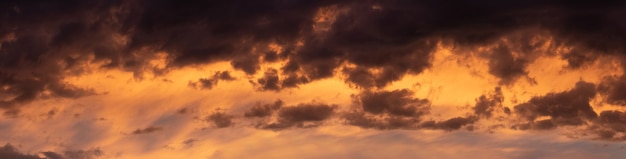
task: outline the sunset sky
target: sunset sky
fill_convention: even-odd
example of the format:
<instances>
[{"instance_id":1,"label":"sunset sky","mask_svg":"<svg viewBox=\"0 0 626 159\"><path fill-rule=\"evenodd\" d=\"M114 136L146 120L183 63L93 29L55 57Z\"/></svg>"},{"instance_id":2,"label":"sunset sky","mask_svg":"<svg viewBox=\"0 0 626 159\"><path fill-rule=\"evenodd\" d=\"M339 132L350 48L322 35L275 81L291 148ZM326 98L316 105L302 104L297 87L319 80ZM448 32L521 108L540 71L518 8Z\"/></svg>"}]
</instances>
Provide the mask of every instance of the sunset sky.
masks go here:
<instances>
[{"instance_id":1,"label":"sunset sky","mask_svg":"<svg viewBox=\"0 0 626 159\"><path fill-rule=\"evenodd\" d=\"M289 159L344 158L348 159L419 158L533 159L537 158L616 159L626 157L626 31L626 1L580 2L557 0L226 0L179 1L169 0L1 0L0 5L0 159Z\"/></svg>"}]
</instances>

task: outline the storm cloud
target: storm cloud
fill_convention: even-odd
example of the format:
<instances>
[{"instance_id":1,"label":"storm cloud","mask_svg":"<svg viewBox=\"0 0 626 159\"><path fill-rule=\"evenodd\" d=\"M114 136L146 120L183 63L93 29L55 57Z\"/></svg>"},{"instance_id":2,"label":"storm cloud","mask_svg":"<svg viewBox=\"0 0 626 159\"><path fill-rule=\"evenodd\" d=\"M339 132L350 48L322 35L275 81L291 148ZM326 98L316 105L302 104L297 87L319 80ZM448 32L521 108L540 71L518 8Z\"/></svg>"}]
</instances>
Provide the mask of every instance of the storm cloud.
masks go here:
<instances>
[{"instance_id":1,"label":"storm cloud","mask_svg":"<svg viewBox=\"0 0 626 159\"><path fill-rule=\"evenodd\" d=\"M520 104L514 107L515 113L519 115L526 120L533 126L540 129L553 128L560 125L582 125L588 121L595 120L598 116L591 106L590 103L591 99L596 96L596 85L582 81L579 81L571 90L555 93L550 93L543 96L532 97L528 102ZM549 119L538 121L534 121L539 117L550 117Z\"/></svg>"},{"instance_id":2,"label":"storm cloud","mask_svg":"<svg viewBox=\"0 0 626 159\"><path fill-rule=\"evenodd\" d=\"M163 0L155 1L72 1L70 6L43 1L34 2L2 1L0 37L2 62L0 73L1 95L9 97L2 100L2 106L6 108L47 96L73 98L94 94L93 90L78 87L62 82L65 77L90 72L85 65L103 69L116 69L132 72L140 79L145 73L162 74L169 70L187 66L205 64L229 60L233 68L251 74L259 73L261 63L285 60L286 64L280 69L264 71L265 77L254 82L259 84L262 91L290 88L313 81L335 76L338 68L347 76L346 82L354 84L361 88L384 87L408 74L419 74L430 67L433 53L440 42L471 50L488 45L496 44L484 57L489 60L489 73L500 79L500 84L511 85L519 78L528 76L526 68L539 54L549 55L557 47L571 47L570 51L561 54L574 69L589 61L593 61L595 56L579 52L595 52L607 54L618 54L624 50L626 23L620 18L624 13L624 3L620 1L610 1L603 3L572 3L558 0L542 1L508 1L504 2L478 1L470 3L462 1L387 1L383 2L337 1L296 2L284 1L253 2L244 0L221 2L179 2ZM217 82L207 78L194 83L198 88L209 88ZM164 67L151 66L150 61L159 57L167 59ZM523 30L535 30L551 37L538 39ZM269 48L270 43L282 47L278 52ZM550 40L550 49L541 49ZM344 67L345 62L356 67Z\"/></svg>"}]
</instances>

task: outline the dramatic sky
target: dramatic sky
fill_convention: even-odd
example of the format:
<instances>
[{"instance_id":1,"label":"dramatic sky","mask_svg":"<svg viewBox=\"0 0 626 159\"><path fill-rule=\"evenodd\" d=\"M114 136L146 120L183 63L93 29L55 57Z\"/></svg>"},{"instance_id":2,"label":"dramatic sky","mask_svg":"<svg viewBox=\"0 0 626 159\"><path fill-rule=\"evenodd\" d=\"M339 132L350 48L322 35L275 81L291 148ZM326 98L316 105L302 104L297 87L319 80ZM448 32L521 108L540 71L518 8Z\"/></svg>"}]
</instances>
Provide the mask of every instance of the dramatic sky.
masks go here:
<instances>
[{"instance_id":1,"label":"dramatic sky","mask_svg":"<svg viewBox=\"0 0 626 159\"><path fill-rule=\"evenodd\" d=\"M0 5L0 159L148 159L187 158L191 159L288 158L478 158L482 159L499 158L620 158L626 155L626 25L626 1L580 2L561 0L282 0L207 0L186 2L170 0L1 0Z\"/></svg>"}]
</instances>

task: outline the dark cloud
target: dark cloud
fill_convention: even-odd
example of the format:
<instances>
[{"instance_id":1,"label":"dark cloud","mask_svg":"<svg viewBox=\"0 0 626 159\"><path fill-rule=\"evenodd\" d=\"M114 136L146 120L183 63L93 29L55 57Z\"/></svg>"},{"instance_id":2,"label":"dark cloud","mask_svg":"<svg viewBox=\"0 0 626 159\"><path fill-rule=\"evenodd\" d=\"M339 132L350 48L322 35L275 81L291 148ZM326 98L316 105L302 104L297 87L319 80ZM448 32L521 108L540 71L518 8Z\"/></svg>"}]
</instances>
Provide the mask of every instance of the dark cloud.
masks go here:
<instances>
[{"instance_id":1,"label":"dark cloud","mask_svg":"<svg viewBox=\"0 0 626 159\"><path fill-rule=\"evenodd\" d=\"M528 72L525 69L529 62L532 62L526 59L522 58L515 58L511 50L506 46L500 45L491 50L490 56L488 57L489 63L489 73L499 78L500 80L499 84L507 85L511 84L520 77L527 76Z\"/></svg>"},{"instance_id":2,"label":"dark cloud","mask_svg":"<svg viewBox=\"0 0 626 159\"><path fill-rule=\"evenodd\" d=\"M91 53L106 52L113 52L120 49L115 41L114 34L117 25L111 19L114 13L110 9L120 4L119 2L109 1L91 2L69 1L67 5L60 5L44 1L26 3L21 1L2 1L0 22L4 24L0 29L0 87L0 94L10 98L0 100L0 105L5 108L25 103L44 97L52 97L73 98L95 94L93 90L74 86L64 82L64 77L83 73L91 71L82 66L93 57Z\"/></svg>"},{"instance_id":3,"label":"dark cloud","mask_svg":"<svg viewBox=\"0 0 626 159\"><path fill-rule=\"evenodd\" d=\"M26 154L19 152L17 148L10 144L7 144L2 147L0 147L0 157L4 158L13 159L44 159L37 156L39 155L31 154Z\"/></svg>"},{"instance_id":4,"label":"dark cloud","mask_svg":"<svg viewBox=\"0 0 626 159\"><path fill-rule=\"evenodd\" d=\"M286 121L300 123L298 122L315 121L322 121L328 119L332 114L337 106L332 105L318 104L301 104L294 107L284 107L279 110L278 115L281 120Z\"/></svg>"},{"instance_id":5,"label":"dark cloud","mask_svg":"<svg viewBox=\"0 0 626 159\"><path fill-rule=\"evenodd\" d=\"M229 127L234 125L234 122L232 121L234 117L234 116L226 114L227 113L221 112L214 112L214 113L208 116L207 116L205 120L212 123L215 127L220 128L224 128Z\"/></svg>"},{"instance_id":6,"label":"dark cloud","mask_svg":"<svg viewBox=\"0 0 626 159\"><path fill-rule=\"evenodd\" d=\"M482 95L478 98L476 99L476 103L474 107L473 106L474 114L475 114L479 116L483 116L489 118L493 115L494 111L496 111L500 109L502 109L502 102L504 101L504 97L502 93L502 91L500 87L496 87L493 92L492 92L488 95Z\"/></svg>"},{"instance_id":7,"label":"dark cloud","mask_svg":"<svg viewBox=\"0 0 626 159\"><path fill-rule=\"evenodd\" d=\"M626 106L626 76L622 75L623 76L606 76L603 80L598 87L598 91L605 97L605 102L609 104L619 105L624 106ZM626 66L626 63L622 65Z\"/></svg>"},{"instance_id":8,"label":"dark cloud","mask_svg":"<svg viewBox=\"0 0 626 159\"><path fill-rule=\"evenodd\" d=\"M84 150L64 151L61 156L61 154L54 152L42 152L43 155L50 159L95 159L100 157L104 155L104 152L98 148L91 148L93 149Z\"/></svg>"},{"instance_id":9,"label":"dark cloud","mask_svg":"<svg viewBox=\"0 0 626 159\"><path fill-rule=\"evenodd\" d=\"M131 133L137 135L143 134L147 134L152 133L163 130L163 128L161 127L155 126L151 126L143 129L137 129Z\"/></svg>"},{"instance_id":10,"label":"dark cloud","mask_svg":"<svg viewBox=\"0 0 626 159\"><path fill-rule=\"evenodd\" d=\"M406 89L401 90L385 91L378 91L374 92L368 91L362 93L356 96L355 97L358 103L362 106L362 111L373 114L387 114L397 116L420 116L428 113L430 107L430 103L428 100L424 99L413 98L413 92Z\"/></svg>"},{"instance_id":11,"label":"dark cloud","mask_svg":"<svg viewBox=\"0 0 626 159\"><path fill-rule=\"evenodd\" d=\"M231 63L231 64L233 68L241 70L245 72L246 74L251 75L255 74L260 68L260 64L259 57L253 55L251 56L245 56L238 58L234 59Z\"/></svg>"},{"instance_id":12,"label":"dark cloud","mask_svg":"<svg viewBox=\"0 0 626 159\"><path fill-rule=\"evenodd\" d=\"M335 112L337 105L318 104L312 103L308 103L304 104L300 104L296 106L282 107L277 111L278 117L278 122L267 123L260 127L267 129L282 129L296 126L297 127L310 127L319 125L322 122L332 117Z\"/></svg>"},{"instance_id":13,"label":"dark cloud","mask_svg":"<svg viewBox=\"0 0 626 159\"><path fill-rule=\"evenodd\" d=\"M530 126L533 126L533 128L544 129L550 128L561 125L582 125L586 122L597 118L597 115L589 103L596 95L596 85L582 81L579 81L574 88L566 91L555 93L549 93L543 96L538 96L531 98L528 102L520 104L514 107L516 114L523 118L523 120L529 121ZM540 117L550 117L549 120L536 121L534 120Z\"/></svg>"},{"instance_id":14,"label":"dark cloud","mask_svg":"<svg viewBox=\"0 0 626 159\"><path fill-rule=\"evenodd\" d=\"M264 72L264 76L256 81L261 85L259 89L264 91L267 90L278 91L281 89L280 84L280 82L278 72L276 69L269 69Z\"/></svg>"},{"instance_id":15,"label":"dark cloud","mask_svg":"<svg viewBox=\"0 0 626 159\"><path fill-rule=\"evenodd\" d=\"M430 102L425 99L413 98L413 92L406 89L400 89L402 90L384 91L365 91L358 95L353 96L354 104L360 106L347 113L343 116L348 124L368 128L385 129L408 128L414 128L419 121L421 121L421 117L429 112L430 108Z\"/></svg>"},{"instance_id":16,"label":"dark cloud","mask_svg":"<svg viewBox=\"0 0 626 159\"><path fill-rule=\"evenodd\" d=\"M187 84L191 87L198 89L212 89L216 84L217 86L218 81L222 80L223 81L232 81L237 79L232 76L231 76L229 71L217 71L212 77L206 78L201 78L197 81L191 81Z\"/></svg>"},{"instance_id":17,"label":"dark cloud","mask_svg":"<svg viewBox=\"0 0 626 159\"><path fill-rule=\"evenodd\" d=\"M589 127L589 131L597 135L600 139L605 140L611 140L622 141L626 140L626 136L622 135L618 135L618 133L626 133L626 112L619 111L615 110L607 110L609 111L604 111L600 113L598 118L593 125Z\"/></svg>"},{"instance_id":18,"label":"dark cloud","mask_svg":"<svg viewBox=\"0 0 626 159\"><path fill-rule=\"evenodd\" d=\"M378 116L363 112L355 111L353 112L346 113L342 116L346 120L346 124L357 126L365 128L384 129L413 129L417 128L417 124L422 120L414 117L392 116Z\"/></svg>"},{"instance_id":19,"label":"dark cloud","mask_svg":"<svg viewBox=\"0 0 626 159\"><path fill-rule=\"evenodd\" d=\"M262 63L283 60L287 63L278 70L265 72L266 76L258 81L262 90L275 91L334 76L338 71L346 75L346 81L361 88L382 88L408 74L418 74L430 67L433 54L440 43L452 44L457 48L468 48L472 52L491 45L483 57L488 59L489 73L499 78L502 85L513 84L518 78L529 77L526 67L540 55L549 54L559 47L572 48L561 55L573 69L595 60L598 54L624 55L626 39L625 5L623 1L613 1L574 3L560 0L532 1L476 1L470 2L454 0L438 1L427 0L409 1L355 1L351 0L333 1L325 0L304 2L278 0L262 1L238 0L218 2L181 2L165 0L150 1L140 0L133 1L107 0L84 1L72 0L61 5L47 1L28 1L7 0L0 3L0 75L0 105L4 109L45 97L75 98L94 94L93 90L78 87L63 82L66 77L92 72L89 68L116 69L131 72L140 80L146 72L160 75L172 69L227 60L234 68L249 74L258 72ZM165 57L165 68L151 66L150 60ZM331 12L323 23L316 21L319 12L324 10ZM214 85L214 81L202 79L195 84L203 88ZM281 45L280 51L270 50L269 44ZM548 51L542 48L549 44Z\"/></svg>"},{"instance_id":20,"label":"dark cloud","mask_svg":"<svg viewBox=\"0 0 626 159\"><path fill-rule=\"evenodd\" d=\"M8 159L94 159L103 156L105 153L98 148L94 148L86 150L65 151L61 153L48 151L39 153L46 157L38 157L41 155L33 154L28 154L19 152L17 148L10 144L6 144L6 145L0 148L0 157Z\"/></svg>"},{"instance_id":21,"label":"dark cloud","mask_svg":"<svg viewBox=\"0 0 626 159\"><path fill-rule=\"evenodd\" d=\"M282 100L278 100L273 103L264 105L258 104L252 107L242 115L247 118L260 118L265 120L260 122L255 127L267 129L283 129L291 127L310 127L319 125L324 121L333 117L338 106L319 103L303 103L293 106L285 106ZM275 116L276 121L267 120Z\"/></svg>"},{"instance_id":22,"label":"dark cloud","mask_svg":"<svg viewBox=\"0 0 626 159\"><path fill-rule=\"evenodd\" d=\"M447 130L448 131L457 130L464 126L474 123L478 119L475 117L472 116L468 117L458 117L452 118L442 121L425 121L421 123L420 124L420 128L435 129Z\"/></svg>"},{"instance_id":23,"label":"dark cloud","mask_svg":"<svg viewBox=\"0 0 626 159\"><path fill-rule=\"evenodd\" d=\"M271 104L263 104L265 105L258 104L254 106L249 110L244 113L244 117L265 117L270 116L277 110L283 107L284 104L282 100L278 100Z\"/></svg>"}]
</instances>

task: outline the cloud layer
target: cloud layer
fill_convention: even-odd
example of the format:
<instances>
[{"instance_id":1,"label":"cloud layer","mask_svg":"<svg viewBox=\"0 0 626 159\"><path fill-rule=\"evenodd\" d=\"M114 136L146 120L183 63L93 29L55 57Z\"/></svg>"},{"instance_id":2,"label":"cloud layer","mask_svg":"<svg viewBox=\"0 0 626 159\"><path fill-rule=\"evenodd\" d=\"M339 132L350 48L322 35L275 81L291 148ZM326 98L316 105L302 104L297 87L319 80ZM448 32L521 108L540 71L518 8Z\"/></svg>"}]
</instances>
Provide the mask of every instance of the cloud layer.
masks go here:
<instances>
[{"instance_id":1,"label":"cloud layer","mask_svg":"<svg viewBox=\"0 0 626 159\"><path fill-rule=\"evenodd\" d=\"M0 2L0 107L4 115L0 121L0 142L37 142L27 148L38 154L23 153L10 143L0 148L0 156L12 158L84 158L103 157L100 149L85 149L81 146L130 144L136 153L146 153L157 148L182 149L204 143L218 143L223 140L200 135L208 132L237 130L264 131L322 131L329 127L349 127L368 132L413 130L447 132L466 131L481 132L514 131L546 134L563 131L569 139L612 141L626 141L626 47L626 1L576 2L557 0L503 1L415 0L366 1L348 0L287 1L283 0L256 1L246 0L187 2L164 0L100 0L88 1L72 0L59 4L43 0L31 1L8 0ZM38 151L50 147L79 151Z\"/></svg>"}]
</instances>

